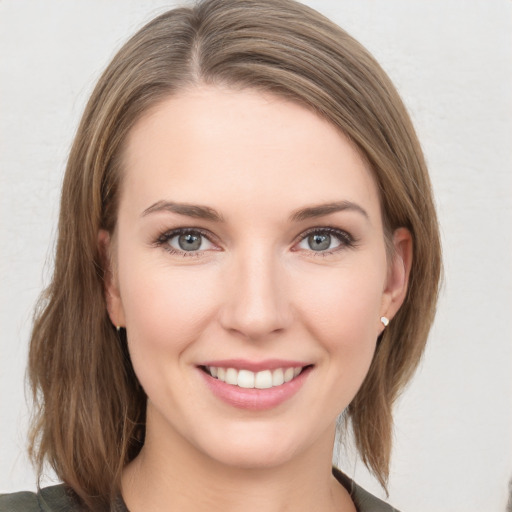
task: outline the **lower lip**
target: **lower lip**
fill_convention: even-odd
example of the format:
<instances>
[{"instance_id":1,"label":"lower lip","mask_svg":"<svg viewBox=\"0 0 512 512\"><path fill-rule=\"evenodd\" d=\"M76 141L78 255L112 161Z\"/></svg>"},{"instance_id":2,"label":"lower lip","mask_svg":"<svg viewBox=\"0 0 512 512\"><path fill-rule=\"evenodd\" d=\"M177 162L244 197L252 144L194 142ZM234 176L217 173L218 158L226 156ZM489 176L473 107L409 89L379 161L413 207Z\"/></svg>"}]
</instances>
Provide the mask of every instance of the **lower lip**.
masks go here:
<instances>
[{"instance_id":1,"label":"lower lip","mask_svg":"<svg viewBox=\"0 0 512 512\"><path fill-rule=\"evenodd\" d=\"M214 395L226 403L236 408L256 411L272 409L287 401L298 392L304 383L312 368L313 367L307 367L296 377L290 381L279 386L266 389L244 388L228 384L218 379L211 376L204 371L199 369L207 385Z\"/></svg>"}]
</instances>

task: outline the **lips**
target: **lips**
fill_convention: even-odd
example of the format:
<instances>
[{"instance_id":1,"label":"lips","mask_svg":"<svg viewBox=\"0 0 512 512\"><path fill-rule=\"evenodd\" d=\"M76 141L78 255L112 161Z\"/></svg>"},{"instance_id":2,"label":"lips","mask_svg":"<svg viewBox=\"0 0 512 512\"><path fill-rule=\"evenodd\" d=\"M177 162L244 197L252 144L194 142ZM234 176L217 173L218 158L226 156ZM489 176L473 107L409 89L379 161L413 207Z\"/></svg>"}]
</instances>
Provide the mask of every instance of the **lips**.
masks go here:
<instances>
[{"instance_id":1,"label":"lips","mask_svg":"<svg viewBox=\"0 0 512 512\"><path fill-rule=\"evenodd\" d=\"M313 368L312 364L306 364L294 361L270 360L258 363L238 360L214 361L197 366L207 386L216 397L236 408L255 410L264 410L274 408L290 399L299 391Z\"/></svg>"}]
</instances>

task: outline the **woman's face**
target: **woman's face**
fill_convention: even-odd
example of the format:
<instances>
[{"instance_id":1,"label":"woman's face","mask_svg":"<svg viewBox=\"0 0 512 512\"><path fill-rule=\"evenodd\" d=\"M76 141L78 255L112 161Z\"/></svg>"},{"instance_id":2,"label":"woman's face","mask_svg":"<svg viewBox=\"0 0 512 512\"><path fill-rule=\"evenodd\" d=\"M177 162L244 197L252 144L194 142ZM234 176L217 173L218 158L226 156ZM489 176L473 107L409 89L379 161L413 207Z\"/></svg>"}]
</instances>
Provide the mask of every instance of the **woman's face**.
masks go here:
<instances>
[{"instance_id":1,"label":"woman's face","mask_svg":"<svg viewBox=\"0 0 512 512\"><path fill-rule=\"evenodd\" d=\"M317 448L332 445L336 418L351 401L367 373L382 326L380 316L393 317L405 293L406 274L401 256L410 244L406 230L397 231L394 241L399 255L391 262L387 261L378 194L370 170L351 143L330 124L301 106L257 91L199 87L167 99L137 123L127 141L116 236L111 242L105 232L99 237L112 247L114 276L106 281L109 310L113 324L125 326L134 369L148 397L147 440L152 446L179 445L194 453L236 467L265 467L278 465Z\"/></svg>"}]
</instances>

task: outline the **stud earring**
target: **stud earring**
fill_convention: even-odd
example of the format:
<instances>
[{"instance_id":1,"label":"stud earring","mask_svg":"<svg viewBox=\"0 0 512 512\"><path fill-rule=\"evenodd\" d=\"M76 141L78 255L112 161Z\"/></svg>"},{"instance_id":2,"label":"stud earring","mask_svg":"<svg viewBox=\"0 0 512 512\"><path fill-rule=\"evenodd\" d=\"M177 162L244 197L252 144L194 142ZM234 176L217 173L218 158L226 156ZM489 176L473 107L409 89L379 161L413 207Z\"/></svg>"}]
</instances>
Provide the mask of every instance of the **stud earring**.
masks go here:
<instances>
[{"instance_id":1,"label":"stud earring","mask_svg":"<svg viewBox=\"0 0 512 512\"><path fill-rule=\"evenodd\" d=\"M117 325L116 328L116 330L119 334L121 330L121 326Z\"/></svg>"},{"instance_id":2,"label":"stud earring","mask_svg":"<svg viewBox=\"0 0 512 512\"><path fill-rule=\"evenodd\" d=\"M389 323L389 319L387 317L383 316L380 319L381 323L385 326L383 327L387 327Z\"/></svg>"}]
</instances>

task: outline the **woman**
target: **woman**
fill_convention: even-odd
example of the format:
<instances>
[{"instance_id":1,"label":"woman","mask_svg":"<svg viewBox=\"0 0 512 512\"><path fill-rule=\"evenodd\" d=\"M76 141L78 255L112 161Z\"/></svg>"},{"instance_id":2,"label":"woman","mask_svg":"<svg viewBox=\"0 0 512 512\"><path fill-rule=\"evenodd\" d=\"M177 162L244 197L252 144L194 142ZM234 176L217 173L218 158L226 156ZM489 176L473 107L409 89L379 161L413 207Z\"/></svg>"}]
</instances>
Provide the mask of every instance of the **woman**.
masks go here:
<instances>
[{"instance_id":1,"label":"woman","mask_svg":"<svg viewBox=\"0 0 512 512\"><path fill-rule=\"evenodd\" d=\"M54 276L35 322L30 351L29 372L38 407L34 423L31 453L40 469L47 460L66 485L0 498L1 510L39 510L43 501L49 510L164 510L241 509L353 511L392 510L330 466L337 419L343 412L346 429L351 424L360 456L385 487L391 450L391 407L418 364L434 314L440 270L439 236L426 166L410 120L392 84L370 54L342 30L312 10L289 0L206 0L193 8L173 10L153 20L123 47L102 76L88 104L71 151L63 187Z\"/></svg>"}]
</instances>

